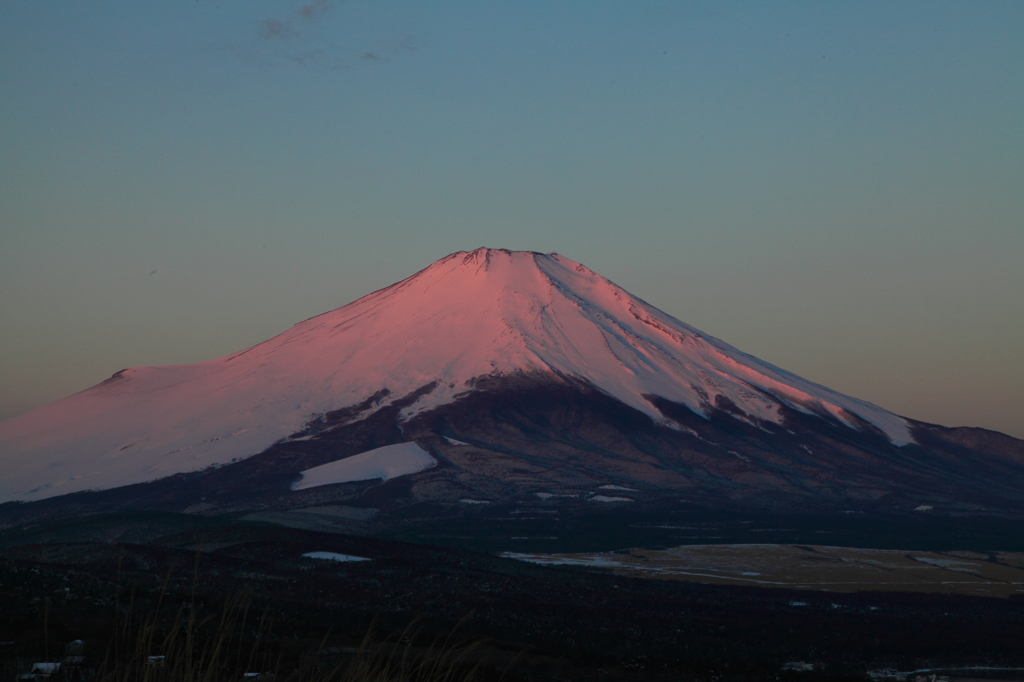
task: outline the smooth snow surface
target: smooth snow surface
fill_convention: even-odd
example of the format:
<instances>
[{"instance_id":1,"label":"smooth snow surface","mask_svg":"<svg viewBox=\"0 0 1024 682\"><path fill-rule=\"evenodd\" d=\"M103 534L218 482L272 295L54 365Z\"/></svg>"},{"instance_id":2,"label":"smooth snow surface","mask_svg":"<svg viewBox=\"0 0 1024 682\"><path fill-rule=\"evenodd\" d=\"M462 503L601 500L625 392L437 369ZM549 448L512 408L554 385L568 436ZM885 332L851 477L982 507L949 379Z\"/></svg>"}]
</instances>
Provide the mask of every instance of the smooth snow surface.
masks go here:
<instances>
[{"instance_id":1,"label":"smooth snow surface","mask_svg":"<svg viewBox=\"0 0 1024 682\"><path fill-rule=\"evenodd\" d=\"M416 473L435 466L437 462L432 456L415 443L410 442L391 445L378 448L303 471L301 480L291 486L293 491L340 483L377 479L387 480L401 476Z\"/></svg>"},{"instance_id":2,"label":"smooth snow surface","mask_svg":"<svg viewBox=\"0 0 1024 682\"><path fill-rule=\"evenodd\" d=\"M576 494L556 494L545 492L535 492L534 495L543 500L554 498L577 498L580 496Z\"/></svg>"},{"instance_id":3,"label":"smooth snow surface","mask_svg":"<svg viewBox=\"0 0 1024 682\"><path fill-rule=\"evenodd\" d=\"M326 560L341 562L350 562L369 561L370 559L356 556L324 551L304 553L302 557L315 559Z\"/></svg>"},{"instance_id":4,"label":"smooth snow surface","mask_svg":"<svg viewBox=\"0 0 1024 682\"><path fill-rule=\"evenodd\" d=\"M407 279L332 311L302 322L275 338L230 356L194 365L131 368L96 386L0 424L0 501L39 499L82 490L114 488L246 458L299 431L326 412L358 404L385 388L390 392L364 415L435 381L435 387L401 412L406 418L454 400L471 389L474 377L521 373L558 374L582 379L665 425L678 427L660 414L643 395L662 396L704 414L720 395L729 400L753 420L780 422L779 405L829 415L857 430L866 420L899 445L912 440L905 420L873 405L837 393L762 362L663 313L580 264L557 254L481 249L449 255Z\"/></svg>"}]
</instances>

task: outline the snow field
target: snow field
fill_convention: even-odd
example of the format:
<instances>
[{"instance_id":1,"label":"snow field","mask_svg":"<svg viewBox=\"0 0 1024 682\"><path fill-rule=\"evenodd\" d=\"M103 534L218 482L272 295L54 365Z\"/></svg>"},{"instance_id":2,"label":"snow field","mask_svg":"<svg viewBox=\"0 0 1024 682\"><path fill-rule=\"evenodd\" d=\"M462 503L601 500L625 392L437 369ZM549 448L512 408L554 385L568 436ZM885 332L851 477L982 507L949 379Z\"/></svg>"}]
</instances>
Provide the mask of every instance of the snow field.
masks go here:
<instances>
[{"instance_id":1,"label":"snow field","mask_svg":"<svg viewBox=\"0 0 1024 682\"><path fill-rule=\"evenodd\" d=\"M326 560L340 562L351 562L370 561L370 559L356 556L324 551L317 551L303 554L302 557L320 560Z\"/></svg>"},{"instance_id":2,"label":"snow field","mask_svg":"<svg viewBox=\"0 0 1024 682\"><path fill-rule=\"evenodd\" d=\"M414 442L385 446L303 471L301 479L292 485L292 490L301 490L341 483L377 479L387 480L429 469L437 464L435 459Z\"/></svg>"}]
</instances>

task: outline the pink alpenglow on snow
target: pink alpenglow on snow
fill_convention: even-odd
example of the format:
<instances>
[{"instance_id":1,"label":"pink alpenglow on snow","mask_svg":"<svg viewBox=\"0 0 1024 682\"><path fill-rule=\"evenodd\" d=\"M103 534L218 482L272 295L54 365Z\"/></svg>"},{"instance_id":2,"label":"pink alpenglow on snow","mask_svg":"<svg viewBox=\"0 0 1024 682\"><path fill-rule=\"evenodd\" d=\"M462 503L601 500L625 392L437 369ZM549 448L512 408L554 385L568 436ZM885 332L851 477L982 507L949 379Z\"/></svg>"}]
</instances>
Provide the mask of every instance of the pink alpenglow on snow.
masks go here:
<instances>
[{"instance_id":1,"label":"pink alpenglow on snow","mask_svg":"<svg viewBox=\"0 0 1024 682\"><path fill-rule=\"evenodd\" d=\"M476 377L522 373L553 373L580 379L670 428L681 428L661 414L645 396L662 396L705 416L720 396L739 408L738 418L781 423L781 405L809 413L827 413L854 430L870 423L899 445L912 441L907 421L874 405L835 392L763 362L693 328L641 300L577 262L557 254L481 249L451 254L405 280L335 310L310 319L265 342L226 357L194 365L131 368L92 388L0 424L0 501L39 499L88 489L106 489L226 464L258 453L327 412L359 403L387 388L388 392L371 411L433 383L435 387L401 410L403 419L451 402L472 389Z\"/></svg>"}]
</instances>

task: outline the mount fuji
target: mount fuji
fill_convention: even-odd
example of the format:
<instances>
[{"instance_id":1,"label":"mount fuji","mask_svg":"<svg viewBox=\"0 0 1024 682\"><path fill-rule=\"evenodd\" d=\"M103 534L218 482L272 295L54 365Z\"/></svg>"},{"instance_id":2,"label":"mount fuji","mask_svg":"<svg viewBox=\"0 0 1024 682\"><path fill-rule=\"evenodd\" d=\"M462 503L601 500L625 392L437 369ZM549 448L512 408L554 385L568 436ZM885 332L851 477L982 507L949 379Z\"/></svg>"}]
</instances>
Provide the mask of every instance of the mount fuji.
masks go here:
<instances>
[{"instance_id":1,"label":"mount fuji","mask_svg":"<svg viewBox=\"0 0 1024 682\"><path fill-rule=\"evenodd\" d=\"M446 514L473 514L494 504L574 505L578 510L624 508L654 510L679 503L724 509L803 511L852 509L931 510L935 512L1024 514L1024 441L983 429L947 428L908 419L775 368L681 322L564 255L483 248L449 255L403 281L301 323L261 344L223 358L192 365L129 368L86 390L0 424L0 503L18 515L141 509L207 514L270 514L299 509L325 509L350 521L417 509Z\"/></svg>"}]
</instances>

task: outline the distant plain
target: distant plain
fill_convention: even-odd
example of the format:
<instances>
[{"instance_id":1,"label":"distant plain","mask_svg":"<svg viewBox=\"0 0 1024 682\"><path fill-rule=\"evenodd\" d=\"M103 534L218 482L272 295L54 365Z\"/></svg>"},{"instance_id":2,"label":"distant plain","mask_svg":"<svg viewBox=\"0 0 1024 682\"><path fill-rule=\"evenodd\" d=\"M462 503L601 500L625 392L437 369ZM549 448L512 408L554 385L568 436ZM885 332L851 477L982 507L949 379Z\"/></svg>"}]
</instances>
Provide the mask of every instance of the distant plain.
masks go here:
<instances>
[{"instance_id":1,"label":"distant plain","mask_svg":"<svg viewBox=\"0 0 1024 682\"><path fill-rule=\"evenodd\" d=\"M800 545L719 545L682 546L664 550L632 549L626 552L571 553L551 554L529 553L506 553L502 556L547 565L573 565L607 569L617 574L645 578L707 583L841 592L886 591L920 592L1000 597L1024 594L1024 553L1014 552L983 553L968 551L931 552Z\"/></svg>"}]
</instances>

